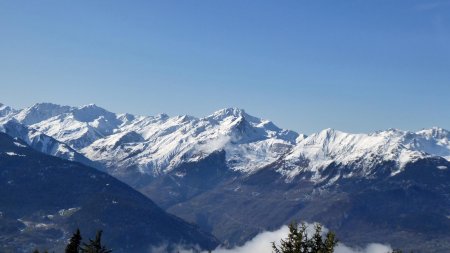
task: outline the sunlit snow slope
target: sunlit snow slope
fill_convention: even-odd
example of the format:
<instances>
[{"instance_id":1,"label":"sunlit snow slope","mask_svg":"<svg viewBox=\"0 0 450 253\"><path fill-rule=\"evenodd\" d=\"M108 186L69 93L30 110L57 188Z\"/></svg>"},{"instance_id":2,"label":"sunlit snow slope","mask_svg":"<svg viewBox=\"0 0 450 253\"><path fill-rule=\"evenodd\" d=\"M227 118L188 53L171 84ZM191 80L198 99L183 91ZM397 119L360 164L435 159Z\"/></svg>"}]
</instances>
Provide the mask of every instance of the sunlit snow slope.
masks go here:
<instances>
[{"instance_id":1,"label":"sunlit snow slope","mask_svg":"<svg viewBox=\"0 0 450 253\"><path fill-rule=\"evenodd\" d=\"M73 150L72 157L77 153L102 164L112 172L132 168L142 173L153 175L163 174L184 163L201 160L215 151L225 150L227 166L232 170L247 173L253 173L266 166L276 163L281 165L277 171L290 179L303 171L314 172L312 179L320 181L320 171L332 163L346 165L351 164L359 169L340 175L344 177L361 176L371 176L374 165L384 161L393 161L397 166L397 170L391 171L393 175L401 171L405 165L420 158L438 156L450 160L450 132L444 129L433 128L415 132L402 131L394 129L367 134L351 134L329 129L307 136L279 128L271 122L248 115L244 110L233 108L223 109L203 118L198 118L186 115L173 117L163 114L152 116L137 116L129 114L115 114L93 104L79 107L62 106L48 103L40 103L19 111L3 105L0 106L0 129L5 132L5 127L14 123L30 129L25 138L28 143L33 142L32 137L38 135L47 136L66 146L57 147L46 153L55 154Z\"/></svg>"}]
</instances>

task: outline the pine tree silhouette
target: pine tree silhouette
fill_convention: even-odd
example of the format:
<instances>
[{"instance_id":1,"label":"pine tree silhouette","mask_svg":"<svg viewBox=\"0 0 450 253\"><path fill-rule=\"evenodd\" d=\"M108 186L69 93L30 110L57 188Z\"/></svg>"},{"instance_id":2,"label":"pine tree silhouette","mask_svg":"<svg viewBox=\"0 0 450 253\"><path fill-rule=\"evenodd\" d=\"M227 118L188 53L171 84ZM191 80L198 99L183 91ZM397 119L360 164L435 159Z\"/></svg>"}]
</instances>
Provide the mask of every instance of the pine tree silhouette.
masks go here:
<instances>
[{"instance_id":1,"label":"pine tree silhouette","mask_svg":"<svg viewBox=\"0 0 450 253\"><path fill-rule=\"evenodd\" d=\"M106 248L106 246L102 245L101 242L102 230L99 230L96 235L95 240L89 239L90 242L88 244L84 243L82 248L81 249L81 253L110 253L113 251L111 250Z\"/></svg>"},{"instance_id":2,"label":"pine tree silhouette","mask_svg":"<svg viewBox=\"0 0 450 253\"><path fill-rule=\"evenodd\" d=\"M273 252L278 253L333 253L334 249L337 244L337 240L333 232L328 232L325 237L325 241L322 235L322 227L319 223L315 225L315 230L314 235L310 238L308 238L307 229L306 225L303 222L300 227L294 220L289 226L289 233L287 238L281 240L279 247L272 241L272 246Z\"/></svg>"},{"instance_id":3,"label":"pine tree silhouette","mask_svg":"<svg viewBox=\"0 0 450 253\"><path fill-rule=\"evenodd\" d=\"M82 240L81 234L79 229L77 229L77 230L73 235L70 240L69 244L66 246L65 253L79 253L80 249L81 240Z\"/></svg>"}]
</instances>

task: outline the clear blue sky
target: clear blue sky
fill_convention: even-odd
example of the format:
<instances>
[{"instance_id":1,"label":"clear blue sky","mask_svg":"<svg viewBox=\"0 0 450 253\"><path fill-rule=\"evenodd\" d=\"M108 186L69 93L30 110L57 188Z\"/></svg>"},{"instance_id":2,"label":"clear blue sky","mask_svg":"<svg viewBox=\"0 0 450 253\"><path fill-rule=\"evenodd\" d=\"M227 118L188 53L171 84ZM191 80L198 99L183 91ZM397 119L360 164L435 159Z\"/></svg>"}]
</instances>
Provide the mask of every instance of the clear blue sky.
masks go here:
<instances>
[{"instance_id":1,"label":"clear blue sky","mask_svg":"<svg viewBox=\"0 0 450 253\"><path fill-rule=\"evenodd\" d=\"M311 1L211 0L112 1L63 1L30 1L0 0L0 102L19 108L43 101L73 105L95 103L112 111L151 115L163 112L173 115L186 114L203 117L223 107L239 107L256 116L273 120L278 126L309 134L329 127L352 132L362 132L390 128L414 130L432 126L450 127L450 1L438 0Z\"/></svg>"}]
</instances>

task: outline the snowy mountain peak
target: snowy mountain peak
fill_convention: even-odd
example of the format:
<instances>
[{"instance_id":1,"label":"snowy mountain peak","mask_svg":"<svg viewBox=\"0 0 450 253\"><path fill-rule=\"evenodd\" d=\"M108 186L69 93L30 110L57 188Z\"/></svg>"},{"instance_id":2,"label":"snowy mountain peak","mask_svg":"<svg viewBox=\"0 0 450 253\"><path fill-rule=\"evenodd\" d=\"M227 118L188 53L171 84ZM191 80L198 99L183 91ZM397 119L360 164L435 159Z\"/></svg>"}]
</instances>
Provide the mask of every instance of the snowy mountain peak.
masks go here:
<instances>
[{"instance_id":1,"label":"snowy mountain peak","mask_svg":"<svg viewBox=\"0 0 450 253\"><path fill-rule=\"evenodd\" d=\"M72 110L72 112L76 119L83 122L91 122L101 117L105 118L108 120L112 120L116 119L116 115L115 114L104 109L94 104L89 104L77 108Z\"/></svg>"},{"instance_id":2,"label":"snowy mountain peak","mask_svg":"<svg viewBox=\"0 0 450 253\"><path fill-rule=\"evenodd\" d=\"M69 106L61 106L56 104L50 103L37 103L32 106L24 109L19 112L15 117L20 123L27 125L31 125L61 114L69 111L73 108Z\"/></svg>"},{"instance_id":3,"label":"snowy mountain peak","mask_svg":"<svg viewBox=\"0 0 450 253\"><path fill-rule=\"evenodd\" d=\"M281 170L284 174L292 177L297 175L302 171L307 170L314 171L316 180L321 180L320 174L322 169L333 163L344 166L351 165L353 170L342 176L346 177L351 176L364 176L373 175L373 170L378 165L384 162L393 162L397 165L396 169L391 172L394 175L402 171L406 164L416 161L422 158L437 156L450 160L450 144L446 138L438 139L446 134L445 130L434 128L434 129L421 131L417 133L395 129L390 129L369 134L351 134L338 131L331 129L326 129L316 134L311 135L297 142L285 159L285 166ZM299 171L299 165L305 166Z\"/></svg>"},{"instance_id":4,"label":"snowy mountain peak","mask_svg":"<svg viewBox=\"0 0 450 253\"><path fill-rule=\"evenodd\" d=\"M213 119L219 121L224 121L222 120L232 117L230 118L235 118L250 117L243 109L235 108L224 108L226 109L222 109L215 112L211 115L205 118Z\"/></svg>"},{"instance_id":5,"label":"snowy mountain peak","mask_svg":"<svg viewBox=\"0 0 450 253\"><path fill-rule=\"evenodd\" d=\"M122 122L124 123L122 124L127 124L135 120L136 118L137 117L131 114L125 113L121 114L119 114L117 115L117 119Z\"/></svg>"},{"instance_id":6,"label":"snowy mountain peak","mask_svg":"<svg viewBox=\"0 0 450 253\"><path fill-rule=\"evenodd\" d=\"M1 103L0 104L0 118L2 117L6 117L16 112L17 111L12 108Z\"/></svg>"},{"instance_id":7,"label":"snowy mountain peak","mask_svg":"<svg viewBox=\"0 0 450 253\"><path fill-rule=\"evenodd\" d=\"M95 104L86 104L88 105L83 105L76 108L77 109L73 108L75 109L73 110L82 111L93 113L112 113L101 107Z\"/></svg>"},{"instance_id":8,"label":"snowy mountain peak","mask_svg":"<svg viewBox=\"0 0 450 253\"><path fill-rule=\"evenodd\" d=\"M76 111L80 111L92 113L101 114L111 114L113 113L95 104L91 103L92 104L83 105L73 109Z\"/></svg>"},{"instance_id":9,"label":"snowy mountain peak","mask_svg":"<svg viewBox=\"0 0 450 253\"><path fill-rule=\"evenodd\" d=\"M88 104L82 105L77 108L97 108L101 109L105 110L104 109L98 106L94 103L90 103Z\"/></svg>"},{"instance_id":10,"label":"snowy mountain peak","mask_svg":"<svg viewBox=\"0 0 450 253\"><path fill-rule=\"evenodd\" d=\"M162 120L165 120L171 117L167 114L163 113L160 113L158 114L154 117ZM183 117L185 116L180 116Z\"/></svg>"},{"instance_id":11,"label":"snowy mountain peak","mask_svg":"<svg viewBox=\"0 0 450 253\"><path fill-rule=\"evenodd\" d=\"M447 130L439 127L433 127L429 129L424 129L420 131L417 132L417 134L419 134L429 138L444 139L450 139L450 131Z\"/></svg>"},{"instance_id":12,"label":"snowy mountain peak","mask_svg":"<svg viewBox=\"0 0 450 253\"><path fill-rule=\"evenodd\" d=\"M331 138L337 138L335 137L343 134L347 134L346 133L330 128L326 128L318 133L317 136L322 139L327 140Z\"/></svg>"},{"instance_id":13,"label":"snowy mountain peak","mask_svg":"<svg viewBox=\"0 0 450 253\"><path fill-rule=\"evenodd\" d=\"M64 106L52 103L46 102L38 102L40 103L35 103L35 104L25 109L25 111L36 111L45 112L61 110L63 109L68 110L72 109L74 107L68 106Z\"/></svg>"}]
</instances>

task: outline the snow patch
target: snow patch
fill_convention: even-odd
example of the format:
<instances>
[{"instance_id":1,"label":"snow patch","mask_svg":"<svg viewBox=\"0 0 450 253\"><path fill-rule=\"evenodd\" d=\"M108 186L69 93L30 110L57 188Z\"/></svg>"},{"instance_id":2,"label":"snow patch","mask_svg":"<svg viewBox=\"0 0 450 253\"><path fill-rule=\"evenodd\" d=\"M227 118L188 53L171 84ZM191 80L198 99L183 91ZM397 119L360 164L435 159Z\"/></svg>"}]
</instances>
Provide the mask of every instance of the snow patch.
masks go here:
<instances>
[{"instance_id":1,"label":"snow patch","mask_svg":"<svg viewBox=\"0 0 450 253\"><path fill-rule=\"evenodd\" d=\"M72 215L76 212L82 209L80 208L82 207L72 207L74 208L63 209L59 210L58 213L59 215L64 217L68 217Z\"/></svg>"},{"instance_id":2,"label":"snow patch","mask_svg":"<svg viewBox=\"0 0 450 253\"><path fill-rule=\"evenodd\" d=\"M216 138L208 140L206 143L202 144L198 144L195 148L198 152L205 153L209 154L217 150L221 150L222 149L230 142L231 138L230 136L217 136Z\"/></svg>"},{"instance_id":3,"label":"snow patch","mask_svg":"<svg viewBox=\"0 0 450 253\"><path fill-rule=\"evenodd\" d=\"M28 146L22 144L18 142L14 142L14 143L16 146L24 148Z\"/></svg>"},{"instance_id":4,"label":"snow patch","mask_svg":"<svg viewBox=\"0 0 450 253\"><path fill-rule=\"evenodd\" d=\"M7 155L12 156L17 156L24 157L27 155L19 154L18 154L14 152L5 152Z\"/></svg>"}]
</instances>

